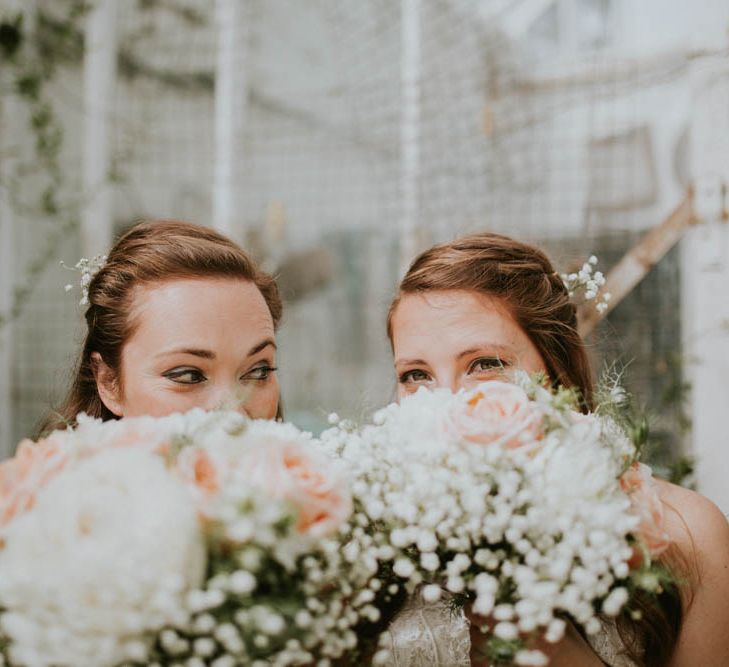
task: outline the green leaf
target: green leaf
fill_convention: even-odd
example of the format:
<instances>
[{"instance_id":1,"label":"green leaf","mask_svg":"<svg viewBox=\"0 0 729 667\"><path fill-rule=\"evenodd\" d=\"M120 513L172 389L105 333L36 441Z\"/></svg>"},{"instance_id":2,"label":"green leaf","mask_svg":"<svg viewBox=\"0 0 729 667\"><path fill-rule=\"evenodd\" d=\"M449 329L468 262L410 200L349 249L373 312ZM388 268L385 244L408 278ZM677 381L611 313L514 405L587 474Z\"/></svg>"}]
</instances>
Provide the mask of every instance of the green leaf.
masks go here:
<instances>
[{"instance_id":1,"label":"green leaf","mask_svg":"<svg viewBox=\"0 0 729 667\"><path fill-rule=\"evenodd\" d=\"M6 59L12 60L18 52L23 42L24 38L22 30L23 16L20 14L13 19L0 22L0 50Z\"/></svg>"}]
</instances>

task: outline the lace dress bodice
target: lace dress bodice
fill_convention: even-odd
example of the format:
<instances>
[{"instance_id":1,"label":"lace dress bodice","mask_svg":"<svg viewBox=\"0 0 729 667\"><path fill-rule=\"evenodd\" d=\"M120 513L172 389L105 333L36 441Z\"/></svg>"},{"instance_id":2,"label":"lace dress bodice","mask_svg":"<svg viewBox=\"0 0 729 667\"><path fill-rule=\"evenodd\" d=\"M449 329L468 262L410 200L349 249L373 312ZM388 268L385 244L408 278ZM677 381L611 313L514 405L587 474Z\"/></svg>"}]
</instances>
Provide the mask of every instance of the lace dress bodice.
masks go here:
<instances>
[{"instance_id":1,"label":"lace dress bodice","mask_svg":"<svg viewBox=\"0 0 729 667\"><path fill-rule=\"evenodd\" d=\"M610 620L604 620L602 623L602 630L598 633L587 638L588 643L595 652L605 663L611 667L637 667L636 663L624 655L624 647L614 622Z\"/></svg>"},{"instance_id":2,"label":"lace dress bodice","mask_svg":"<svg viewBox=\"0 0 729 667\"><path fill-rule=\"evenodd\" d=\"M469 625L462 612L453 610L445 600L432 603L425 602L420 594L415 593L409 600L393 621L385 635L385 647L390 651L390 660L386 663L387 667L468 667L470 663L470 648Z\"/></svg>"},{"instance_id":3,"label":"lace dress bodice","mask_svg":"<svg viewBox=\"0 0 729 667\"><path fill-rule=\"evenodd\" d=\"M391 654L386 667L468 667L470 663L470 647L469 624L462 612L453 610L445 599L435 603L426 603L419 594L415 594L397 615L385 634L384 645ZM614 623L604 622L602 631L588 639L593 650L609 667L638 667L623 655L623 647Z\"/></svg>"}]
</instances>

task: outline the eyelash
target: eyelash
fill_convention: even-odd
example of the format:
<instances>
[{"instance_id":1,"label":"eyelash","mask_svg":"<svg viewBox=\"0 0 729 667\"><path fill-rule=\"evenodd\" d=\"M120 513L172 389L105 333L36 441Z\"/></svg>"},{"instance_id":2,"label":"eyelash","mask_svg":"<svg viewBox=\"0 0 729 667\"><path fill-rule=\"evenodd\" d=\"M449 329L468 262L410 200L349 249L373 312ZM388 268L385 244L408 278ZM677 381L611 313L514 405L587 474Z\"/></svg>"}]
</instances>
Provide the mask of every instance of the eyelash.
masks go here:
<instances>
[{"instance_id":1,"label":"eyelash","mask_svg":"<svg viewBox=\"0 0 729 667\"><path fill-rule=\"evenodd\" d=\"M178 384L189 386L199 384L207 380L203 373L197 369L191 368L182 368L169 371L163 374L164 377ZM241 380L252 380L258 382L263 382L269 379L270 374L278 370L276 366L262 365L252 369L241 378ZM194 376L196 378L191 381L184 381L180 379L186 375ZM259 377L248 377L257 373L261 373Z\"/></svg>"},{"instance_id":2,"label":"eyelash","mask_svg":"<svg viewBox=\"0 0 729 667\"><path fill-rule=\"evenodd\" d=\"M262 382L268 379L273 372L277 371L277 367L265 365L253 368L250 372L245 375L249 375L257 371L262 372L262 376L260 377L247 378L255 381Z\"/></svg>"},{"instance_id":3,"label":"eyelash","mask_svg":"<svg viewBox=\"0 0 729 667\"><path fill-rule=\"evenodd\" d=\"M506 368L509 364L503 360L497 357L484 357L474 360L474 361L469 368L469 372L486 372L490 370ZM483 362L487 362L489 367L477 369L475 367Z\"/></svg>"},{"instance_id":4,"label":"eyelash","mask_svg":"<svg viewBox=\"0 0 729 667\"><path fill-rule=\"evenodd\" d=\"M169 371L163 374L164 377L178 384L185 385L192 385L199 384L207 379L198 369L190 368L182 368ZM186 375L194 376L197 378L192 381L184 381L180 379Z\"/></svg>"},{"instance_id":5,"label":"eyelash","mask_svg":"<svg viewBox=\"0 0 729 667\"><path fill-rule=\"evenodd\" d=\"M508 367L509 363L497 357L482 357L473 361L468 370L469 373L478 372L487 372L496 369L502 369ZM427 373L419 369L414 369L405 372L398 377L400 384L414 383L419 381L412 376L417 373L427 377ZM487 361L488 367L486 368L476 369L475 367L479 364Z\"/></svg>"},{"instance_id":6,"label":"eyelash","mask_svg":"<svg viewBox=\"0 0 729 667\"><path fill-rule=\"evenodd\" d=\"M412 369L414 370L407 371L399 376L399 382L402 384L406 384L410 382L416 382L419 380L415 380L412 376L416 373L419 373L425 376L427 376L426 372L416 369Z\"/></svg>"}]
</instances>

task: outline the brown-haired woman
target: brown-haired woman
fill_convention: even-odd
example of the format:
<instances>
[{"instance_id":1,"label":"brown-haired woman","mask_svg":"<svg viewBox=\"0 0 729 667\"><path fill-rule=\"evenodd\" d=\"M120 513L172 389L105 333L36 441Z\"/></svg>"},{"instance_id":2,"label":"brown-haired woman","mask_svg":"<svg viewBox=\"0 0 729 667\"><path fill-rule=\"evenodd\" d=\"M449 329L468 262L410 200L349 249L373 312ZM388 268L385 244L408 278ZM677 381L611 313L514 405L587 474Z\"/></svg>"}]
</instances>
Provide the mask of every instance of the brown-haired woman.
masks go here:
<instances>
[{"instance_id":1,"label":"brown-haired woman","mask_svg":"<svg viewBox=\"0 0 729 667\"><path fill-rule=\"evenodd\" d=\"M47 419L41 431L66 427L80 411L104 420L141 415L160 416L197 407L208 408L223 407L239 409L256 418L274 418L279 412L279 387L276 375L275 331L281 317L282 306L274 279L260 270L240 246L209 228L172 220L153 220L137 224L114 244L103 267L94 275L88 287L87 332L69 394L59 411Z\"/></svg>"},{"instance_id":2,"label":"brown-haired woman","mask_svg":"<svg viewBox=\"0 0 729 667\"><path fill-rule=\"evenodd\" d=\"M593 383L584 346L577 330L576 309L547 256L537 248L503 236L484 232L430 248L415 259L401 283L387 318L400 397L421 387L447 387L455 390L496 377L507 368L519 368L532 372L543 371L554 383L578 389L586 410L592 406ZM667 590L656 603L645 602L641 620L621 619L593 644L607 664L658 666L729 665L729 523L717 507L699 494L659 480L660 495L666 509L666 528L673 542L664 559L680 583L674 590ZM589 665L588 647L576 645L553 657L551 664Z\"/></svg>"}]
</instances>

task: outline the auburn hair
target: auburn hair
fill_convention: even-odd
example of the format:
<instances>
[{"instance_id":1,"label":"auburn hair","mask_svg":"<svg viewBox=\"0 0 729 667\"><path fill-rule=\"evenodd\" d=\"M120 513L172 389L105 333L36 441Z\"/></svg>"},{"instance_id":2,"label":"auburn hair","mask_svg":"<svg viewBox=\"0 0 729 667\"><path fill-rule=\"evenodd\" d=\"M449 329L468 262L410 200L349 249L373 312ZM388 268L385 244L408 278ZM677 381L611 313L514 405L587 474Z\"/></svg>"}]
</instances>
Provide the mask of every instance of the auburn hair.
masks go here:
<instances>
[{"instance_id":1,"label":"auburn hair","mask_svg":"<svg viewBox=\"0 0 729 667\"><path fill-rule=\"evenodd\" d=\"M416 258L402 280L388 313L387 328L389 340L393 343L393 316L403 295L448 290L467 290L498 299L507 309L542 357L552 384L573 388L579 392L583 412L593 408L594 383L584 343L578 332L576 308L561 278L544 252L533 246L495 233L478 233L431 247ZM659 667L667 663L676 645L682 621L684 604L677 584L666 584L658 597L638 590L631 602L635 615L626 610L614 622L624 646L624 654L636 664L645 667ZM673 545L661 560L669 573L688 571L686 563Z\"/></svg>"},{"instance_id":2,"label":"auburn hair","mask_svg":"<svg viewBox=\"0 0 729 667\"><path fill-rule=\"evenodd\" d=\"M88 306L85 312L87 331L70 389L60 409L47 417L40 428L40 434L74 424L77 414L81 412L105 420L118 418L104 405L98 392L92 357L97 352L109 368L120 378L122 350L133 332L134 324L130 315L135 290L141 286L181 278L210 278L239 279L252 282L260 291L269 309L275 328L279 324L282 313L282 305L275 279L258 268L257 264L233 241L209 228L176 220L158 219L141 222L133 227L119 239L110 251L105 263L88 285Z\"/></svg>"}]
</instances>

